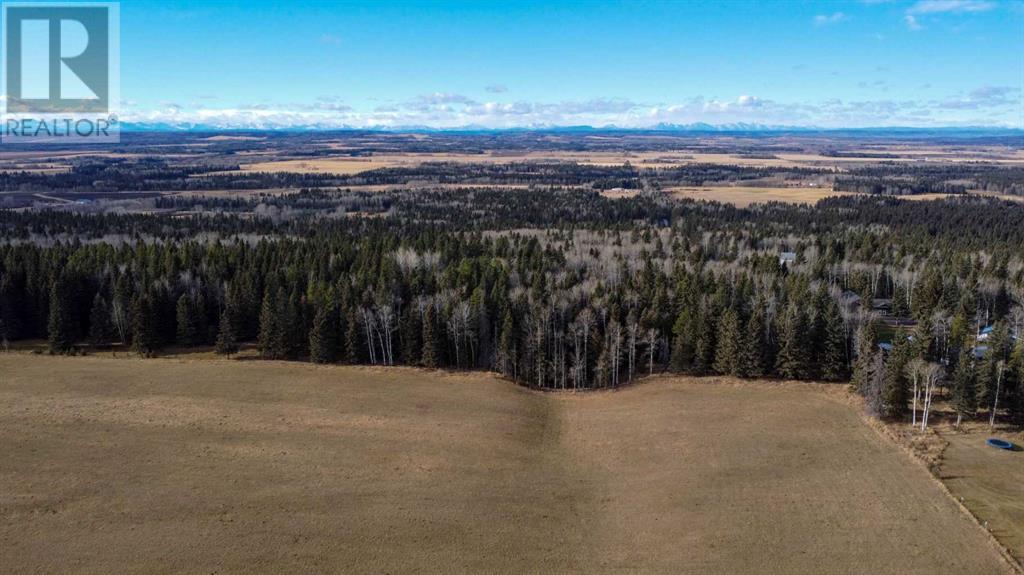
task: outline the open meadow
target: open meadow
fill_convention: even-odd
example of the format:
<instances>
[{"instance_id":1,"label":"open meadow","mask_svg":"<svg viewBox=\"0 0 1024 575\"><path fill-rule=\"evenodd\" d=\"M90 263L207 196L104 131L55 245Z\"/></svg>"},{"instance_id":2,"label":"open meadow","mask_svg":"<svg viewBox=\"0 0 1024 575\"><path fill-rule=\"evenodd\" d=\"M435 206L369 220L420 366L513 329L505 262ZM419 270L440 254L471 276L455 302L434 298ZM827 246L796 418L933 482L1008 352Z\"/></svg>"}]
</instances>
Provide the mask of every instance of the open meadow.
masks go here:
<instances>
[{"instance_id":1,"label":"open meadow","mask_svg":"<svg viewBox=\"0 0 1024 575\"><path fill-rule=\"evenodd\" d=\"M688 187L672 188L668 190L672 197L728 203L743 208L755 203L778 202L797 204L813 204L822 199L851 194L844 192L834 191L829 187L792 187L788 188L770 187L727 186L717 187Z\"/></svg>"},{"instance_id":2,"label":"open meadow","mask_svg":"<svg viewBox=\"0 0 1024 575\"><path fill-rule=\"evenodd\" d=\"M957 507L925 469L867 425L840 387L809 384L740 383L730 379L660 378L619 391L571 394L533 392L483 373L456 374L401 368L318 367L295 363L198 359L63 358L14 353L0 355L0 543L8 572L514 572L814 573L1012 573L985 532Z\"/></svg>"}]
</instances>

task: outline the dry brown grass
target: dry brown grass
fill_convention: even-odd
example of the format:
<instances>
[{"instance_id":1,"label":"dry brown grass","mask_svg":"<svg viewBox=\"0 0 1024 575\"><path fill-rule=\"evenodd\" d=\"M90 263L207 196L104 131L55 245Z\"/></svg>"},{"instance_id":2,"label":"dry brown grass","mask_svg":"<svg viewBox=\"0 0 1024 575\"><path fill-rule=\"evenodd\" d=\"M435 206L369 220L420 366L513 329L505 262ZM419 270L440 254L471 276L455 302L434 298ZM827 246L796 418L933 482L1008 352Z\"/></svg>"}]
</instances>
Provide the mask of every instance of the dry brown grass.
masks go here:
<instances>
[{"instance_id":1,"label":"dry brown grass","mask_svg":"<svg viewBox=\"0 0 1024 575\"><path fill-rule=\"evenodd\" d=\"M0 354L0 548L8 572L388 572L1001 573L1010 569L986 543L986 535L943 494L925 470L866 425L835 387L663 378L619 392L567 395L533 393L484 374L446 374L407 369L371 369L254 361L76 358Z\"/></svg>"},{"instance_id":2,"label":"dry brown grass","mask_svg":"<svg viewBox=\"0 0 1024 575\"><path fill-rule=\"evenodd\" d=\"M229 135L217 135L203 138L203 140L211 142L240 141L265 141L267 137L259 136L251 136Z\"/></svg>"},{"instance_id":3,"label":"dry brown grass","mask_svg":"<svg viewBox=\"0 0 1024 575\"><path fill-rule=\"evenodd\" d=\"M289 160L262 162L240 166L243 171L278 173L286 172L291 173L315 173L348 175L381 168L394 167L400 164L388 160L346 156L344 157L327 158L312 160Z\"/></svg>"},{"instance_id":4,"label":"dry brown grass","mask_svg":"<svg viewBox=\"0 0 1024 575\"><path fill-rule=\"evenodd\" d=\"M830 157L812 153L780 153L770 158L750 158L737 153L703 153L686 150L668 151L605 152L601 151L574 152L570 151L529 151L496 149L480 154L442 153L383 153L370 156L355 156L343 155L310 159L268 161L243 165L242 169L248 171L349 174L385 167L413 167L426 162L485 163L503 163L533 161L575 162L586 165L617 166L628 162L639 168L666 168L699 163L761 167L816 167L844 170L853 165L873 164L882 161L878 158ZM1024 164L1024 153L999 148L993 149L980 147L973 150L907 147L867 149L871 153L893 154L897 157L884 159L891 162L952 162L981 161L1010 164ZM328 148L343 151L350 148L345 144L333 142Z\"/></svg>"},{"instance_id":5,"label":"dry brown grass","mask_svg":"<svg viewBox=\"0 0 1024 575\"><path fill-rule=\"evenodd\" d=\"M805 203L812 204L824 198L852 194L834 191L829 187L722 187L690 187L670 188L666 190L679 198L714 201L733 204L739 207L746 207L755 203L763 203L773 201L791 203Z\"/></svg>"},{"instance_id":6,"label":"dry brown grass","mask_svg":"<svg viewBox=\"0 0 1024 575\"><path fill-rule=\"evenodd\" d=\"M639 193L639 190L633 189L614 188L600 191L601 196L611 199L619 199L636 197Z\"/></svg>"},{"instance_id":7,"label":"dry brown grass","mask_svg":"<svg viewBox=\"0 0 1024 575\"><path fill-rule=\"evenodd\" d=\"M386 167L414 167L427 162L481 163L544 162L575 162L586 165L609 166L619 166L628 162L639 168L664 168L696 163L712 163L757 166L801 165L788 160L750 160L727 154L690 154L655 152L531 152L500 150L494 150L484 154L428 153L380 154L369 157L363 156L337 156L313 159L302 159L261 162L243 165L242 169L246 171L314 173L349 174Z\"/></svg>"},{"instance_id":8,"label":"dry brown grass","mask_svg":"<svg viewBox=\"0 0 1024 575\"><path fill-rule=\"evenodd\" d=\"M985 444L986 439L993 436L1007 438L1019 445L1024 444L1024 434L991 433L984 426L965 433L948 430L941 434L948 443L938 472L940 477L954 495L962 500L964 504L1011 552L1019 560L1024 560L1024 453L995 449Z\"/></svg>"}]
</instances>

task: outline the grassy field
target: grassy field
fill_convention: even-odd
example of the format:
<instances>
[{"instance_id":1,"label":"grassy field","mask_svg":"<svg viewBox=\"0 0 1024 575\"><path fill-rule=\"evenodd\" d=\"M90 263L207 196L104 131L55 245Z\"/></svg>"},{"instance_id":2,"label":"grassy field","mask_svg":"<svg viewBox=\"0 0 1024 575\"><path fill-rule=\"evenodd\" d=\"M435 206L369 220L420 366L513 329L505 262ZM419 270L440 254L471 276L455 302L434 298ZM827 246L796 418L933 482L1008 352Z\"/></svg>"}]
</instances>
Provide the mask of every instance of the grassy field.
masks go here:
<instances>
[{"instance_id":1,"label":"grassy field","mask_svg":"<svg viewBox=\"0 0 1024 575\"><path fill-rule=\"evenodd\" d=\"M77 358L7 354L0 356L0 545L8 572L407 572L968 573L1010 573L984 532L947 497L927 471L865 424L838 387L662 378L618 392L567 395L534 393L483 374L447 374L397 368L388 370L255 361Z\"/></svg>"},{"instance_id":2,"label":"grassy field","mask_svg":"<svg viewBox=\"0 0 1024 575\"><path fill-rule=\"evenodd\" d=\"M985 439L994 436L1008 438L1020 445L1024 439L1021 434L1009 435L1004 431L991 434L986 427L967 433L960 433L949 430L941 435L949 443L943 454L939 474L954 496L962 499L964 503L1018 559L1024 559L1024 453L996 450L985 444Z\"/></svg>"},{"instance_id":3,"label":"grassy field","mask_svg":"<svg viewBox=\"0 0 1024 575\"><path fill-rule=\"evenodd\" d=\"M672 188L667 191L679 198L713 201L732 204L738 207L746 207L755 203L776 202L813 204L824 198L851 194L834 191L829 187L801 187L797 188L753 187L723 187L690 187Z\"/></svg>"}]
</instances>

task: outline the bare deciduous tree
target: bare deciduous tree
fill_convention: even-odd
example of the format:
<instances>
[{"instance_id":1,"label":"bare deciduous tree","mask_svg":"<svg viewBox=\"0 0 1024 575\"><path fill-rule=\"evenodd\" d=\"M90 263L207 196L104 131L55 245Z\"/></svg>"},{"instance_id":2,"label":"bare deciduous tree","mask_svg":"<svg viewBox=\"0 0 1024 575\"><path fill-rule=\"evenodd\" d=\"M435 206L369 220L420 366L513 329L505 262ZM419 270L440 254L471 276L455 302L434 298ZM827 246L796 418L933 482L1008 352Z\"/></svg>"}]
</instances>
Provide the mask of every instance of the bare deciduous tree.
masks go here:
<instances>
[{"instance_id":1,"label":"bare deciduous tree","mask_svg":"<svg viewBox=\"0 0 1024 575\"><path fill-rule=\"evenodd\" d=\"M916 358L907 363L905 368L907 376L912 380L912 427L916 427L917 421L917 408L921 391L919 382L928 363L923 360Z\"/></svg>"},{"instance_id":2,"label":"bare deciduous tree","mask_svg":"<svg viewBox=\"0 0 1024 575\"><path fill-rule=\"evenodd\" d=\"M921 432L926 431L932 403L933 395L936 389L941 382L945 374L945 371L940 364L929 362L922 371L922 381L924 386L923 407L921 421Z\"/></svg>"},{"instance_id":3,"label":"bare deciduous tree","mask_svg":"<svg viewBox=\"0 0 1024 575\"><path fill-rule=\"evenodd\" d=\"M1005 360L999 360L996 365L997 378L996 381L996 386L993 403L989 419L990 429L994 429L996 416L1001 388L1001 382L1005 371L1006 365Z\"/></svg>"},{"instance_id":4,"label":"bare deciduous tree","mask_svg":"<svg viewBox=\"0 0 1024 575\"><path fill-rule=\"evenodd\" d=\"M653 375L653 369L654 361L657 351L657 346L659 338L658 331L656 328L650 328L647 332L647 341L649 365L649 375Z\"/></svg>"}]
</instances>

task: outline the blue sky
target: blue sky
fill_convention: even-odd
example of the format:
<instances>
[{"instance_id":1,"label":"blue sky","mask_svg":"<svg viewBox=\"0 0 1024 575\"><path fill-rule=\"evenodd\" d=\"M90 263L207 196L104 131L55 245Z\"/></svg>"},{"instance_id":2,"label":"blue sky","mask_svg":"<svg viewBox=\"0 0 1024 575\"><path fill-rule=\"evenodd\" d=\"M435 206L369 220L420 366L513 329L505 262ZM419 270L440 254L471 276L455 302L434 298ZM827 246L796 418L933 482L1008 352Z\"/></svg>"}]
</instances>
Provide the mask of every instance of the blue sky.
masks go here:
<instances>
[{"instance_id":1,"label":"blue sky","mask_svg":"<svg viewBox=\"0 0 1024 575\"><path fill-rule=\"evenodd\" d=\"M181 2L124 0L121 4L122 117L137 121L201 122L226 126L478 126L497 127L583 124L640 127L660 123L754 123L837 127L971 125L1024 127L1024 3L970 0L831 2L311 2Z\"/></svg>"}]
</instances>

